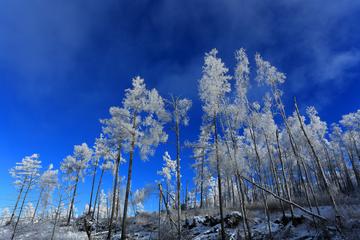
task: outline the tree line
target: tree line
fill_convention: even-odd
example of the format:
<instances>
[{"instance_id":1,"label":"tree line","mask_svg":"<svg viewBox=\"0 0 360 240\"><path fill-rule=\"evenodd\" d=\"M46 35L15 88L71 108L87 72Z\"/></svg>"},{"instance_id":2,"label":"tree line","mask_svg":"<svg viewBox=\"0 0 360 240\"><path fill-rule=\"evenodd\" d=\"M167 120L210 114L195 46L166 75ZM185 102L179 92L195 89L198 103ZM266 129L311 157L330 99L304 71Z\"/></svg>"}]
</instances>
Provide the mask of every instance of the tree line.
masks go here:
<instances>
[{"instance_id":1,"label":"tree line","mask_svg":"<svg viewBox=\"0 0 360 240\"><path fill-rule=\"evenodd\" d=\"M41 173L41 162L38 153L25 157L10 170L18 192L14 208L6 211L7 223L14 226L12 240L16 235L17 227L22 218L32 223L50 217L54 223L52 238L60 219L65 219L68 226L74 218L74 211L79 182L88 176L91 180L91 189L84 222L88 237L92 238L91 223L106 218L108 223L107 240L112 238L115 222L121 223L121 239L126 239L128 211L131 206L135 213L143 210L143 201L149 193L146 188L137 190L132 195L131 186L135 151L144 160L151 158L159 144L167 143L168 134L175 134L175 160L166 151L163 157L164 163L158 172L163 181L159 181L159 218L161 213L161 206L165 206L168 219L176 230L177 239L181 239L182 209L197 208L218 208L221 221L221 238L225 240L224 211L228 208L238 208L243 216L243 226L246 238L251 239L252 235L247 215L250 205L259 203L263 206L268 225L269 236L271 237L269 202L273 197L277 200L284 217L287 210L294 217L294 207L299 208L315 220L325 220L319 209L323 194L334 209L337 223L342 223L336 194L350 194L360 186L360 148L360 110L344 115L339 122L329 125L321 119L315 107L302 107L294 97L292 114L287 113L283 101L282 87L287 77L259 54L255 54L255 71L251 72L250 63L245 50L241 48L235 52L236 65L232 75L215 48L205 54L201 78L198 83L199 95L202 105L203 115L197 141L183 141L187 138L181 134L181 129L189 125L188 112L192 105L192 100L172 95L169 99L162 98L156 89L148 89L143 78L138 77L132 78L132 87L126 90L121 104L109 108L109 117L101 120L102 130L92 148L85 143L75 146L72 154L65 157L61 163L60 172L51 166ZM184 188L181 178L181 151L184 146L193 150L194 189ZM108 196L102 189L103 175L111 171L113 178L112 189ZM249 91L257 85L265 90L265 94L255 101L249 100ZM36 190L38 196L35 206L25 206L29 192ZM119 176L119 169L123 163L129 165L126 179ZM54 192L58 192L57 203L51 204ZM165 126L170 126L172 133L165 132ZM161 225L159 220L159 239ZM306 110L303 116L300 110Z\"/></svg>"}]
</instances>

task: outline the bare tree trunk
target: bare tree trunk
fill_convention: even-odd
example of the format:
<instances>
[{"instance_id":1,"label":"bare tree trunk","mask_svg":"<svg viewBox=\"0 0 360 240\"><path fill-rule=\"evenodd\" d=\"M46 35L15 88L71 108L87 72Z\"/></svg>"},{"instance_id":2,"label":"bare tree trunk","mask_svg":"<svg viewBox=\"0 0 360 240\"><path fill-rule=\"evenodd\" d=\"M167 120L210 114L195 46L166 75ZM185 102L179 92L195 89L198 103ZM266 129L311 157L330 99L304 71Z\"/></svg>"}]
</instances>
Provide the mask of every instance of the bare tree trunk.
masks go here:
<instances>
[{"instance_id":1,"label":"bare tree trunk","mask_svg":"<svg viewBox=\"0 0 360 240\"><path fill-rule=\"evenodd\" d=\"M280 146L279 141L279 133L277 129L276 131L277 147L279 159L280 161L282 172L282 174L285 186L287 197L288 200L291 201L291 195L289 189L288 182L287 184L287 179L285 173L284 165L282 155ZM291 217L294 218L293 207L294 206L290 205Z\"/></svg>"},{"instance_id":2,"label":"bare tree trunk","mask_svg":"<svg viewBox=\"0 0 360 240\"><path fill-rule=\"evenodd\" d=\"M347 148L347 152L349 157L350 163L351 161L353 171L356 179L357 185L359 188L360 184L360 174L357 164L354 159L354 157L351 151L351 148L350 150L348 146Z\"/></svg>"},{"instance_id":3,"label":"bare tree trunk","mask_svg":"<svg viewBox=\"0 0 360 240\"><path fill-rule=\"evenodd\" d=\"M159 185L159 198L158 213L158 239L160 240L161 238L161 209L162 199L162 195L161 190Z\"/></svg>"},{"instance_id":4,"label":"bare tree trunk","mask_svg":"<svg viewBox=\"0 0 360 240\"><path fill-rule=\"evenodd\" d=\"M218 136L216 119L216 115L215 114L213 119L214 133L215 148L216 154L216 164L218 180L218 184L219 200L220 215L221 225L221 234L222 240L224 240L226 239L226 235L224 223L223 211L222 192L221 176L220 165L219 155L218 142Z\"/></svg>"},{"instance_id":5,"label":"bare tree trunk","mask_svg":"<svg viewBox=\"0 0 360 240\"><path fill-rule=\"evenodd\" d=\"M96 222L96 226L98 224L99 220L100 204L101 203L98 203L97 208ZM96 206L95 204L94 206Z\"/></svg>"},{"instance_id":6,"label":"bare tree trunk","mask_svg":"<svg viewBox=\"0 0 360 240\"><path fill-rule=\"evenodd\" d=\"M290 190L291 188L290 194L291 196L291 192L294 196L299 196L300 188L301 183L302 185L301 181L296 181L296 179L294 177L294 171L293 167L290 166L289 169L289 171L290 181L288 182L289 186ZM284 152L284 158L286 154L285 153L287 152Z\"/></svg>"},{"instance_id":7,"label":"bare tree trunk","mask_svg":"<svg viewBox=\"0 0 360 240\"><path fill-rule=\"evenodd\" d=\"M330 198L336 215L339 217L339 212L334 198L333 195L330 190L325 174L321 165L320 160L309 138L302 123L299 111L296 101L295 97L294 100L294 102L298 119L299 120L301 129L310 147L315 159L321 174L322 179L327 192Z\"/></svg>"},{"instance_id":8,"label":"bare tree trunk","mask_svg":"<svg viewBox=\"0 0 360 240\"><path fill-rule=\"evenodd\" d=\"M231 195L230 184L230 180L228 175L226 178L226 185L227 183L226 187L227 193L226 202L226 206L229 207L230 207L231 199Z\"/></svg>"},{"instance_id":9,"label":"bare tree trunk","mask_svg":"<svg viewBox=\"0 0 360 240\"><path fill-rule=\"evenodd\" d=\"M135 132L133 132L132 135L131 145L131 149L129 155L129 163L128 172L126 189L124 207L123 214L122 225L121 240L125 240L126 238L126 226L127 214L129 197L131 184L132 173L133 161L135 146ZM136 115L134 115L133 122L133 129L135 129L136 125Z\"/></svg>"},{"instance_id":10,"label":"bare tree trunk","mask_svg":"<svg viewBox=\"0 0 360 240\"><path fill-rule=\"evenodd\" d=\"M301 168L299 162L300 162L304 170L307 185L304 181L302 177L301 176L301 181L304 185L304 189L307 201L310 208L311 210L311 203L310 201L308 192L307 187L308 186L315 202L316 208L318 212L319 215L319 210L316 197L314 193L308 173L306 167L302 158L299 154L299 151L297 146L295 142L289 126L287 122L285 111L283 106L284 106L280 98L275 97L276 101L285 125L287 133L289 137L291 148L295 156L299 170L300 175L301 173Z\"/></svg>"},{"instance_id":11,"label":"bare tree trunk","mask_svg":"<svg viewBox=\"0 0 360 240\"><path fill-rule=\"evenodd\" d=\"M177 239L180 240L181 238L181 205L180 201L181 181L180 176L181 178L180 171L180 136L179 121L179 117L176 113L175 127L176 137L176 169L177 189L176 202L177 208Z\"/></svg>"},{"instance_id":12,"label":"bare tree trunk","mask_svg":"<svg viewBox=\"0 0 360 240\"><path fill-rule=\"evenodd\" d=\"M237 157L237 150L238 148L236 139L232 133L232 131L230 131L231 135L230 135L233 146L234 152L233 151L234 156L233 160L236 168L235 175L237 181L235 182L238 184L239 198L241 211L243 218L243 224L245 239L247 234L248 238L248 239L252 239L251 232L247 215L247 211L245 205L245 196L242 184L242 181L240 177L239 168L236 161ZM231 158L231 153L230 148L227 141L225 141L229 155ZM220 120L223 131L225 131L223 122ZM233 197L235 200L235 197L233 193Z\"/></svg>"},{"instance_id":13,"label":"bare tree trunk","mask_svg":"<svg viewBox=\"0 0 360 240\"><path fill-rule=\"evenodd\" d=\"M170 191L169 186L170 184L168 180L165 181L166 189L166 200L169 204L169 206L171 206Z\"/></svg>"},{"instance_id":14,"label":"bare tree trunk","mask_svg":"<svg viewBox=\"0 0 360 240\"><path fill-rule=\"evenodd\" d=\"M60 215L60 209L62 201L62 196L60 193L60 196L56 212L55 217L54 223L52 231L51 240L55 239L54 238L55 230L59 215Z\"/></svg>"},{"instance_id":15,"label":"bare tree trunk","mask_svg":"<svg viewBox=\"0 0 360 240\"><path fill-rule=\"evenodd\" d=\"M15 215L15 213L17 209L18 204L20 199L25 186L26 180L27 182L27 177L25 177L20 189L17 199L16 203L10 218L9 223L11 223Z\"/></svg>"},{"instance_id":16,"label":"bare tree trunk","mask_svg":"<svg viewBox=\"0 0 360 240\"><path fill-rule=\"evenodd\" d=\"M168 203L165 198L164 194L163 193L162 186L161 184L157 185L159 186L159 190L161 195L162 195L166 210L169 220L172 225L170 226L177 226L177 225L173 219L172 220L171 214Z\"/></svg>"},{"instance_id":17,"label":"bare tree trunk","mask_svg":"<svg viewBox=\"0 0 360 240\"><path fill-rule=\"evenodd\" d=\"M242 180L238 171L237 169L237 177L238 179L241 196L241 208L243 216L243 225L244 223L246 227L246 231L244 230L245 233L247 230L247 233L248 239L252 239L251 229L249 223L247 215L247 212L245 204L245 199L243 187L242 182Z\"/></svg>"},{"instance_id":18,"label":"bare tree trunk","mask_svg":"<svg viewBox=\"0 0 360 240\"><path fill-rule=\"evenodd\" d=\"M78 171L75 182L74 189L71 202L70 207L70 208L67 221L67 225L71 224L70 223L71 218L73 211L73 207L76 194L77 188L79 177L79 173Z\"/></svg>"},{"instance_id":19,"label":"bare tree trunk","mask_svg":"<svg viewBox=\"0 0 360 240\"><path fill-rule=\"evenodd\" d=\"M257 173L258 171L260 185L264 184L263 183L262 180L261 167L260 169L261 163L260 156L257 149L256 138L255 134L252 127L252 123L250 123L250 129L249 127L251 137L253 142L255 154L256 154L257 162ZM268 208L267 199L263 191L261 191L262 196L264 204L265 212L267 219L268 226L269 238L272 239L271 225L270 221L270 217Z\"/></svg>"},{"instance_id":20,"label":"bare tree trunk","mask_svg":"<svg viewBox=\"0 0 360 240\"><path fill-rule=\"evenodd\" d=\"M185 202L185 209L188 210L188 180L186 183L186 187Z\"/></svg>"},{"instance_id":21,"label":"bare tree trunk","mask_svg":"<svg viewBox=\"0 0 360 240\"><path fill-rule=\"evenodd\" d=\"M236 171L235 180L236 188L238 203L239 205L237 206L241 209L242 208L242 204L241 199L242 199L240 189L238 175L238 170Z\"/></svg>"},{"instance_id":22,"label":"bare tree trunk","mask_svg":"<svg viewBox=\"0 0 360 240\"><path fill-rule=\"evenodd\" d=\"M341 146L339 150L341 154L340 157L340 161L342 166L344 170L345 175L345 179L347 191L351 191L355 189L354 188L350 175L350 174L345 162L344 155L343 150L342 152Z\"/></svg>"},{"instance_id":23,"label":"bare tree trunk","mask_svg":"<svg viewBox=\"0 0 360 240\"><path fill-rule=\"evenodd\" d=\"M19 213L17 219L17 220L15 224L11 239L12 240L15 238L16 231L21 215L24 205L26 199L29 191L32 184L33 177L31 175L31 177L29 181L28 185L23 198Z\"/></svg>"},{"instance_id":24,"label":"bare tree trunk","mask_svg":"<svg viewBox=\"0 0 360 240\"><path fill-rule=\"evenodd\" d=\"M325 154L328 164L329 171L332 182L336 184L338 186L339 190L341 190L341 186L337 175L336 172L335 167L332 162L330 156L327 146L326 146L324 141L322 139L322 144Z\"/></svg>"},{"instance_id":25,"label":"bare tree trunk","mask_svg":"<svg viewBox=\"0 0 360 240\"><path fill-rule=\"evenodd\" d=\"M204 180L204 172L205 152L203 148L202 150L202 154L201 159L202 157L201 164L201 174L200 191L200 208L203 208L203 203L204 205L203 201L204 195L203 196L204 192L203 186Z\"/></svg>"},{"instance_id":26,"label":"bare tree trunk","mask_svg":"<svg viewBox=\"0 0 360 240\"><path fill-rule=\"evenodd\" d=\"M39 204L40 200L41 200L42 194L44 190L45 189L41 188L39 196L37 201L36 206L34 210L33 217L32 215L31 223L33 223L35 218L36 214Z\"/></svg>"},{"instance_id":27,"label":"bare tree trunk","mask_svg":"<svg viewBox=\"0 0 360 240\"><path fill-rule=\"evenodd\" d=\"M275 100L281 116L285 125L289 138L292 150L294 154L297 161L298 166L300 161L304 169L306 180L307 182L314 199L318 212L319 214L319 210L315 194L311 185L310 179L308 175L308 173L302 158L299 154L298 148L294 140L289 126L286 118L286 114L284 109L284 105L282 102L281 97L277 94L278 92L276 85L272 85L272 90L274 97ZM311 203L308 196L307 191L306 185L304 186L305 192L309 206L311 206ZM299 167L300 171L301 173L301 167L300 169Z\"/></svg>"},{"instance_id":28,"label":"bare tree trunk","mask_svg":"<svg viewBox=\"0 0 360 240\"><path fill-rule=\"evenodd\" d=\"M232 207L234 208L236 206L235 193L234 184L233 177L231 177L231 187L232 201Z\"/></svg>"},{"instance_id":29,"label":"bare tree trunk","mask_svg":"<svg viewBox=\"0 0 360 240\"><path fill-rule=\"evenodd\" d=\"M102 169L98 185L97 190L97 191L94 204L94 209L95 209L97 204L99 200L98 200L100 192L101 185L104 172L104 169ZM94 214L95 212L94 210L92 217L94 218ZM97 214L99 214L99 211L98 212ZM98 215L97 218L98 220ZM99 206L98 209L99 210Z\"/></svg>"},{"instance_id":30,"label":"bare tree trunk","mask_svg":"<svg viewBox=\"0 0 360 240\"><path fill-rule=\"evenodd\" d=\"M280 193L281 193L280 190L278 178L276 169L275 169L272 155L266 134L264 134L266 143L267 151L269 156L270 164L270 169L272 173L273 178L275 182L276 187L276 191L279 196L281 196ZM285 216L285 212L284 207L282 201L279 200L279 201L283 215L284 216Z\"/></svg>"},{"instance_id":31,"label":"bare tree trunk","mask_svg":"<svg viewBox=\"0 0 360 240\"><path fill-rule=\"evenodd\" d=\"M312 212L306 209L295 203L281 197L276 195L276 194L268 190L262 186L247 178L243 176L241 176L241 178L255 186L263 191L264 191L270 194L276 198L281 200L298 208L302 211L310 215L311 216L315 217L321 220L327 221L327 219L323 217L322 216Z\"/></svg>"},{"instance_id":32,"label":"bare tree trunk","mask_svg":"<svg viewBox=\"0 0 360 240\"><path fill-rule=\"evenodd\" d=\"M301 161L300 161L304 170L306 182L307 183L303 182L306 193L307 199L308 197L309 198L307 191L306 185L307 186L308 186L312 195L312 196L314 200L315 206L317 210L317 213L320 214L320 212L316 196L311 183L310 177L309 177L307 169L302 158L303 157L300 157ZM311 209L312 205L309 199L308 200L308 203L311 211ZM299 165L300 173L301 175L301 169ZM301 179L303 180L302 176Z\"/></svg>"},{"instance_id":33,"label":"bare tree trunk","mask_svg":"<svg viewBox=\"0 0 360 240\"><path fill-rule=\"evenodd\" d=\"M118 150L118 154L115 165L115 171L114 175L115 177L113 185L112 204L111 214L109 223L109 227L107 239L111 240L112 229L114 216L116 205L116 197L118 178L118 174L120 162L121 154L121 147L119 147Z\"/></svg>"},{"instance_id":34,"label":"bare tree trunk","mask_svg":"<svg viewBox=\"0 0 360 240\"><path fill-rule=\"evenodd\" d=\"M119 175L118 180L118 184L117 195L116 210L116 219L119 219L120 218L119 214L120 216L120 203L121 197L120 199L121 190L120 192L121 188L121 178Z\"/></svg>"},{"instance_id":35,"label":"bare tree trunk","mask_svg":"<svg viewBox=\"0 0 360 240\"><path fill-rule=\"evenodd\" d=\"M93 193L95 182L96 175L97 171L97 166L98 168L97 163L94 167L92 181L91 191L89 205L88 213L89 215L91 214L92 204ZM95 205L94 208L95 210Z\"/></svg>"},{"instance_id":36,"label":"bare tree trunk","mask_svg":"<svg viewBox=\"0 0 360 240\"><path fill-rule=\"evenodd\" d=\"M107 199L106 204L106 216L109 223L109 196L107 196L107 197L106 201Z\"/></svg>"}]
</instances>

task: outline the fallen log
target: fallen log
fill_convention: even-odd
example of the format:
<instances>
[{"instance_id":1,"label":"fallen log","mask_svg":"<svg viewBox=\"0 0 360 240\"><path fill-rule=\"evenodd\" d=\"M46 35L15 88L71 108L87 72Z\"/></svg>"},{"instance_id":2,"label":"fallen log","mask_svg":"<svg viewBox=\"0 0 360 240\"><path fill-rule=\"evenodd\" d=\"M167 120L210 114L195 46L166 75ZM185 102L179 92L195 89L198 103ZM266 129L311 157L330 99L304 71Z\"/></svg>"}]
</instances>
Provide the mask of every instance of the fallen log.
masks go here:
<instances>
[{"instance_id":1,"label":"fallen log","mask_svg":"<svg viewBox=\"0 0 360 240\"><path fill-rule=\"evenodd\" d=\"M253 185L265 192L269 193L270 194L276 198L282 201L292 205L298 208L302 211L312 216L322 220L324 221L328 221L329 220L322 216L312 212L306 209L298 204L283 198L277 195L271 191L262 186L247 178L241 175L240 176L241 178Z\"/></svg>"}]
</instances>

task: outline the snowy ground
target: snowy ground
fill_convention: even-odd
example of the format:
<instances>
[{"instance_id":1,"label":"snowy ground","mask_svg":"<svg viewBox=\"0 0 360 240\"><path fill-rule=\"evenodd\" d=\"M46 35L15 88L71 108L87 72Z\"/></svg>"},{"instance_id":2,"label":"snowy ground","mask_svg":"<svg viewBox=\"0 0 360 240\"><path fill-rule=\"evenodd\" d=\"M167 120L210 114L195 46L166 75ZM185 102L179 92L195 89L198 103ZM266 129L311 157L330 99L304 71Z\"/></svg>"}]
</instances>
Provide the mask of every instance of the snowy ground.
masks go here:
<instances>
[{"instance_id":1,"label":"snowy ground","mask_svg":"<svg viewBox=\"0 0 360 240\"><path fill-rule=\"evenodd\" d=\"M311 218L299 210L295 209L296 220L293 224L288 218L283 219L281 212L273 212L271 215L271 224L272 234L274 239L289 239L294 240L317 239L359 239L360 233L360 210L359 205L341 206L343 226L340 233L337 229L333 221L334 215L330 206L320 207L321 214L331 221L321 224L319 223L315 225ZM183 235L183 239L206 240L214 240L218 238L220 228L219 219L214 209L212 214L206 214L202 213L198 215L193 210L187 213L187 220L184 219L182 231ZM144 214L134 218L129 219L129 223L128 227L129 239L143 240L148 239L158 239L158 221L157 214ZM22 224L19 227L15 239L31 239L35 240L39 239L51 239L52 227L52 223ZM253 210L249 213L250 217L250 223L253 239L266 239L269 237L268 232L268 227L263 210ZM228 210L225 218L226 232L230 239L244 239L244 234L242 222L242 218L239 212ZM57 226L54 239L69 240L73 240L88 239L86 235L76 223L71 226ZM162 239L174 239L175 229L165 222L166 214L163 215L160 235ZM0 239L10 239L12 232L12 226L2 226L0 229ZM93 232L93 239L106 239L107 233L105 223L101 229L100 225L97 232ZM120 239L119 227L116 227L113 239Z\"/></svg>"}]
</instances>

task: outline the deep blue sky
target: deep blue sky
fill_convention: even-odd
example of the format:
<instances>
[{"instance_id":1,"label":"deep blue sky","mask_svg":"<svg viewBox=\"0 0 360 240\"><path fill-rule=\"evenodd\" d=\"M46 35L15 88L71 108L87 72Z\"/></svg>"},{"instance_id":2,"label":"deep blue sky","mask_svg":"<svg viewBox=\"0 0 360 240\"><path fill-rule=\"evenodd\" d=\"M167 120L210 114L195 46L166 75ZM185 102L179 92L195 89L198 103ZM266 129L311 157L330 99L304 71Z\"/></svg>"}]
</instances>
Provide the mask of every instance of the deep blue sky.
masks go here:
<instances>
[{"instance_id":1,"label":"deep blue sky","mask_svg":"<svg viewBox=\"0 0 360 240\"><path fill-rule=\"evenodd\" d=\"M144 77L148 86L157 88L164 97L171 93L190 98L195 102L191 112L191 126L183 130L186 139L194 140L199 129L201 114L197 93L197 82L200 77L204 53L215 47L230 69L234 67L234 51L241 47L246 48L250 58L258 51L288 76L285 86L285 96L289 101L295 94L302 105L315 105L323 118L329 122L338 121L343 114L360 108L359 92L360 88L360 0L331 1L327 0L226 0L222 1L208 0L157 1L143 0L108 0L104 1L86 0L64 0L60 1L42 0L1 0L0 5L0 207L12 206L16 192L7 171L26 154L39 153L45 166L52 162L57 168L64 157L72 152L73 145L85 142L91 145L100 131L99 119L108 117L108 108L121 102L125 88L130 87L132 76L139 75ZM156 156L145 163L135 160L133 189L141 187L157 178L156 172L162 165L161 156L166 148L174 156L173 140L171 136L168 147L160 146ZM191 182L192 174L189 165L193 162L186 150L182 157L184 170L183 177ZM80 188L80 206L86 201L90 182L88 178ZM111 182L108 175L104 188L109 189ZM157 203L150 200L147 206L151 210ZM252 94L255 98L258 92L254 87ZM126 169L122 166L123 176Z\"/></svg>"}]
</instances>

